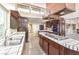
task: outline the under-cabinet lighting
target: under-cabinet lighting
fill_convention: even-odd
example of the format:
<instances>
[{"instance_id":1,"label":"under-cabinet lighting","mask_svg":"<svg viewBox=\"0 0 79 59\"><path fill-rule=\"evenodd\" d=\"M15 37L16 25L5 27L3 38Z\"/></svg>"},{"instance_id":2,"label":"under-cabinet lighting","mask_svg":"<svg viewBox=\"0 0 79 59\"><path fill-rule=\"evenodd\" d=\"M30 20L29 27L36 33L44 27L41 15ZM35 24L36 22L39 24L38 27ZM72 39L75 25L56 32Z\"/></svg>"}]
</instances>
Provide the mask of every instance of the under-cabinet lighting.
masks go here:
<instances>
[{"instance_id":1,"label":"under-cabinet lighting","mask_svg":"<svg viewBox=\"0 0 79 59\"><path fill-rule=\"evenodd\" d=\"M60 13L61 15L65 13L66 12L62 12Z\"/></svg>"}]
</instances>

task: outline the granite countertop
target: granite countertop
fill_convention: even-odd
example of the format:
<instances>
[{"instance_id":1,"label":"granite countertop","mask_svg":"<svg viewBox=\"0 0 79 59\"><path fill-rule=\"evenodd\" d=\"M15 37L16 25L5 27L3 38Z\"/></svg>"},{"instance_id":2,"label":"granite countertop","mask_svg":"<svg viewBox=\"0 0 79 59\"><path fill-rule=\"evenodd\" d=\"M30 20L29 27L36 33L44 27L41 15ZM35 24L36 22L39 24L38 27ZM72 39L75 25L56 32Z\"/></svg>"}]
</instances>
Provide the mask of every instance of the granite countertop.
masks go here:
<instances>
[{"instance_id":1,"label":"granite countertop","mask_svg":"<svg viewBox=\"0 0 79 59\"><path fill-rule=\"evenodd\" d=\"M25 33L23 32L19 32L15 33L8 38L14 37L12 38L16 37L20 37L20 39L22 35L23 37L21 43L17 45L10 45L4 46L0 46L0 55L21 55L23 47L23 45L25 38ZM16 39L15 38L15 40L16 40ZM17 40L18 40L18 39L17 38ZM15 41L14 40L14 42L15 42Z\"/></svg>"},{"instance_id":2,"label":"granite countertop","mask_svg":"<svg viewBox=\"0 0 79 59\"><path fill-rule=\"evenodd\" d=\"M0 49L0 55L13 55L11 54L17 55L18 53L18 49L19 51L18 47L19 49L20 45L16 46L1 46Z\"/></svg>"},{"instance_id":3,"label":"granite countertop","mask_svg":"<svg viewBox=\"0 0 79 59\"><path fill-rule=\"evenodd\" d=\"M43 31L47 32L45 31L49 32L53 32L54 31L46 30L37 30L40 32L45 32Z\"/></svg>"},{"instance_id":4,"label":"granite countertop","mask_svg":"<svg viewBox=\"0 0 79 59\"><path fill-rule=\"evenodd\" d=\"M39 34L55 42L67 48L77 51L79 51L79 40L76 40L72 38L61 37L57 35L53 34L50 36L49 37L49 33L47 36L47 32L40 32Z\"/></svg>"}]
</instances>

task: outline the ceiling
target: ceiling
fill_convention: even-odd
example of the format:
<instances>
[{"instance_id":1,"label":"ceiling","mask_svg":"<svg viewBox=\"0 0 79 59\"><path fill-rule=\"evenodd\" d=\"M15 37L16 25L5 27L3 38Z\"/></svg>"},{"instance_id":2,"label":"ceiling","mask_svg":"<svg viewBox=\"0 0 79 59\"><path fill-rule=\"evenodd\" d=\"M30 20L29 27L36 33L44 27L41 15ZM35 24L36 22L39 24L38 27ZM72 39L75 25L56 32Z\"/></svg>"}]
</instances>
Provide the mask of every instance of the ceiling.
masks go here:
<instances>
[{"instance_id":1,"label":"ceiling","mask_svg":"<svg viewBox=\"0 0 79 59\"><path fill-rule=\"evenodd\" d=\"M29 22L37 24L43 24L45 22L40 18L28 18Z\"/></svg>"},{"instance_id":2,"label":"ceiling","mask_svg":"<svg viewBox=\"0 0 79 59\"><path fill-rule=\"evenodd\" d=\"M30 3L30 4L40 7L46 8L46 3Z\"/></svg>"}]
</instances>

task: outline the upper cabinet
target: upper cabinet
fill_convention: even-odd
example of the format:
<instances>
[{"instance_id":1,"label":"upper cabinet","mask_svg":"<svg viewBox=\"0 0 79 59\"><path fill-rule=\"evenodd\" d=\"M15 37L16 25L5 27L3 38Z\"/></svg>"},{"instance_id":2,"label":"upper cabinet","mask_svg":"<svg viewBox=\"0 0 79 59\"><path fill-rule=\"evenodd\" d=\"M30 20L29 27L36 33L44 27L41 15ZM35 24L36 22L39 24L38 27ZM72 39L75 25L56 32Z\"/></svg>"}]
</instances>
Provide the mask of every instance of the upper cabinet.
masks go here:
<instances>
[{"instance_id":1,"label":"upper cabinet","mask_svg":"<svg viewBox=\"0 0 79 59\"><path fill-rule=\"evenodd\" d=\"M21 16L20 15L18 11L11 10L11 16L12 16L17 19Z\"/></svg>"},{"instance_id":2,"label":"upper cabinet","mask_svg":"<svg viewBox=\"0 0 79 59\"><path fill-rule=\"evenodd\" d=\"M46 5L47 9L51 10L52 12L53 10L53 14L56 15L61 15L59 16L64 15L70 13L74 11L75 11L75 3L47 3Z\"/></svg>"},{"instance_id":3,"label":"upper cabinet","mask_svg":"<svg viewBox=\"0 0 79 59\"><path fill-rule=\"evenodd\" d=\"M10 13L11 11L10 18L10 28L15 29L17 29L19 24L19 19L20 15L18 11L11 10Z\"/></svg>"}]
</instances>

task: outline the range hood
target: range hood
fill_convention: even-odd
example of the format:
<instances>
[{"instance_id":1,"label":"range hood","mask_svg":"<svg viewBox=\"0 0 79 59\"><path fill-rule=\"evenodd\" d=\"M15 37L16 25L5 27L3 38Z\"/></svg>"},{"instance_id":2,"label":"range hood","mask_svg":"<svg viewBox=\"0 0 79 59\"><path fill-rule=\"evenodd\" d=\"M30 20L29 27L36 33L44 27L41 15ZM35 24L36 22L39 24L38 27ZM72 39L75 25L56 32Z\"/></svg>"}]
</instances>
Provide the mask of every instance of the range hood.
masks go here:
<instances>
[{"instance_id":1,"label":"range hood","mask_svg":"<svg viewBox=\"0 0 79 59\"><path fill-rule=\"evenodd\" d=\"M60 16L68 14L75 11L76 10L72 10L67 8L63 8L63 9L57 12L53 13L53 15L59 15Z\"/></svg>"},{"instance_id":2,"label":"range hood","mask_svg":"<svg viewBox=\"0 0 79 59\"><path fill-rule=\"evenodd\" d=\"M48 19L54 19L55 18L54 15L57 15L58 17L61 16L74 12L75 12L75 4L73 3L65 3L61 4L63 3L57 4L58 3L55 4L51 3L53 4L49 4L49 9L52 10L53 13L51 13L48 15L43 17L43 19L47 20ZM50 8L50 6L51 6L51 7Z\"/></svg>"},{"instance_id":3,"label":"range hood","mask_svg":"<svg viewBox=\"0 0 79 59\"><path fill-rule=\"evenodd\" d=\"M46 20L49 19L54 19L54 15L62 16L70 13L75 12L75 10L72 10L67 8L63 8L63 9L59 11L52 14L50 14L46 17L44 17L42 18Z\"/></svg>"}]
</instances>

